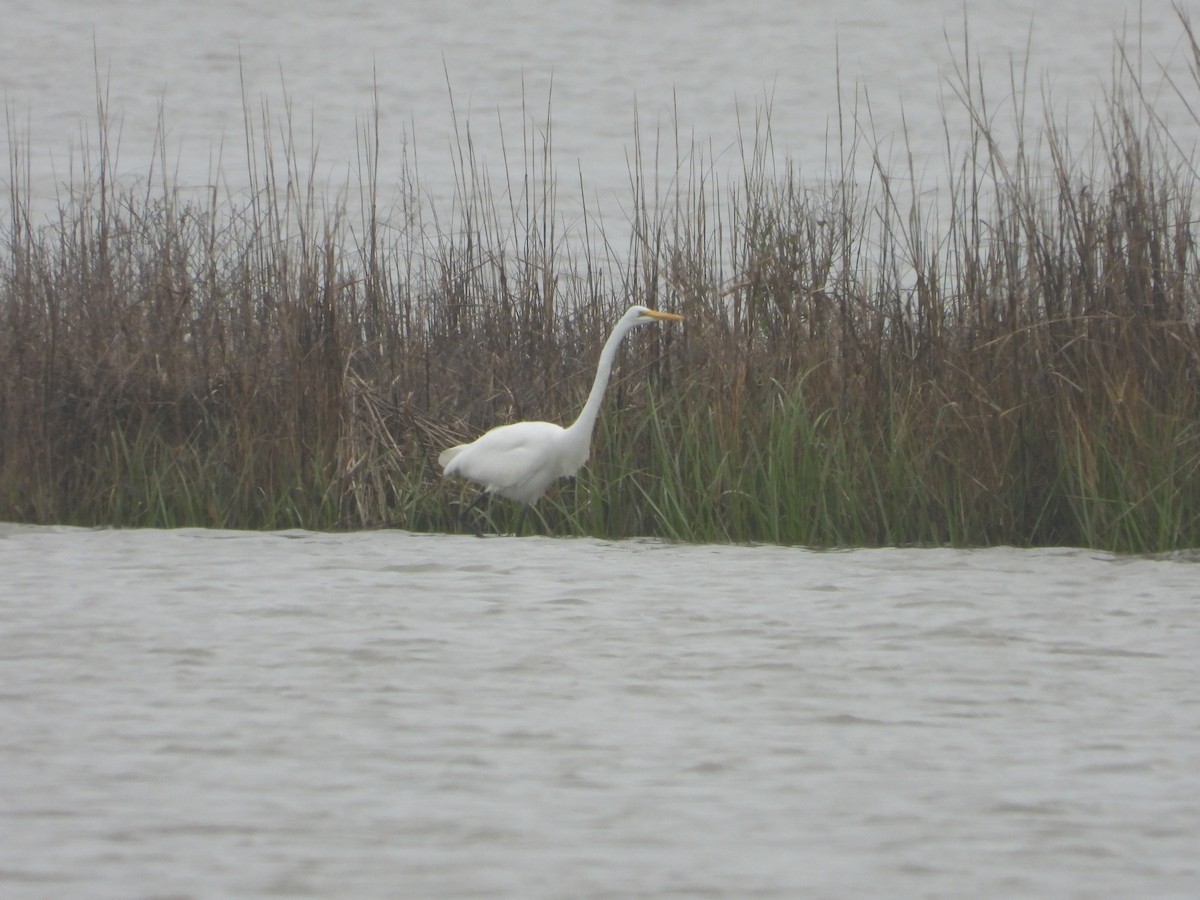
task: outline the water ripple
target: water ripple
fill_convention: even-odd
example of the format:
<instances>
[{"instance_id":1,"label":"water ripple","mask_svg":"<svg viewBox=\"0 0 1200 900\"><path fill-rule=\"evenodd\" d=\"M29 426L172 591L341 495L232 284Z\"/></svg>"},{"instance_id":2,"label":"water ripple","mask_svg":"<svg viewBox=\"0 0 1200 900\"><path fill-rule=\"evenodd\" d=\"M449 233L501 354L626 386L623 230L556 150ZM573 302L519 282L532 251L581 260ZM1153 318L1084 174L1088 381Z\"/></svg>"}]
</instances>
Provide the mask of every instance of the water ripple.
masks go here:
<instances>
[{"instance_id":1,"label":"water ripple","mask_svg":"<svg viewBox=\"0 0 1200 900\"><path fill-rule=\"evenodd\" d=\"M779 548L691 547L664 543L493 539L456 555L463 539L381 532L353 535L98 531L0 527L0 562L8 589L0 608L0 801L7 839L0 847L0 894L130 893L380 895L671 895L1180 895L1200 876L1196 856L1200 660L1192 563L1058 550L812 552Z\"/></svg>"}]
</instances>

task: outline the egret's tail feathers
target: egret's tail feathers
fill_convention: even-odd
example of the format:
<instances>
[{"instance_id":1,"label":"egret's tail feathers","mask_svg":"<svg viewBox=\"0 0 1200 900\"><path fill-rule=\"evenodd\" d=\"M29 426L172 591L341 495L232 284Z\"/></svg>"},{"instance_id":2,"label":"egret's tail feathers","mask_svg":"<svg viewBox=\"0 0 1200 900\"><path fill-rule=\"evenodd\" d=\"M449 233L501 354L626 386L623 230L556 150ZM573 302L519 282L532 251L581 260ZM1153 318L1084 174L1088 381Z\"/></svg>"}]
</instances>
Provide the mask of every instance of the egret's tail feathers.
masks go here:
<instances>
[{"instance_id":1,"label":"egret's tail feathers","mask_svg":"<svg viewBox=\"0 0 1200 900\"><path fill-rule=\"evenodd\" d=\"M445 450L439 455L438 460L439 465L444 469L468 446L464 444L452 447Z\"/></svg>"}]
</instances>

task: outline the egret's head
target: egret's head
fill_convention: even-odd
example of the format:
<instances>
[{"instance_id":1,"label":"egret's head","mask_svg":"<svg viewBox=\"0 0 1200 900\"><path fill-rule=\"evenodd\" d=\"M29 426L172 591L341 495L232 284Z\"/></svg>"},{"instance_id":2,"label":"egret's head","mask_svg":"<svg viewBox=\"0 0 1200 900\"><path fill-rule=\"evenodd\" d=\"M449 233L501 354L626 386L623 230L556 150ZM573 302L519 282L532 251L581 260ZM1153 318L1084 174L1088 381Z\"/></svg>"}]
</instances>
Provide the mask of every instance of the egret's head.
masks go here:
<instances>
[{"instance_id":1,"label":"egret's head","mask_svg":"<svg viewBox=\"0 0 1200 900\"><path fill-rule=\"evenodd\" d=\"M683 315L653 310L641 305L635 305L628 310L624 318L638 324L646 323L654 321L683 321Z\"/></svg>"}]
</instances>

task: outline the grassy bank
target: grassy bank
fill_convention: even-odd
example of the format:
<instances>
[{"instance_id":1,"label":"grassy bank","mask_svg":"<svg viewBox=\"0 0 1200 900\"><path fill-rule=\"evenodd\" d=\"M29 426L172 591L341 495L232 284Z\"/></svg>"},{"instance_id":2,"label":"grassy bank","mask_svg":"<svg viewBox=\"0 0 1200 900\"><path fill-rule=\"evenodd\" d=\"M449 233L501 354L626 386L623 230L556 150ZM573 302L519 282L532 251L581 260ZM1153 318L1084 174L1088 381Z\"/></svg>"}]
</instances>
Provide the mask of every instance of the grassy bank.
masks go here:
<instances>
[{"instance_id":1,"label":"grassy bank","mask_svg":"<svg viewBox=\"0 0 1200 900\"><path fill-rule=\"evenodd\" d=\"M633 171L627 245L609 246L589 223L569 229L558 219L548 135L515 181L494 187L465 154L450 222L430 211L406 162L383 173L374 128L366 125L354 216L321 204L310 164L268 137L271 123L247 123L246 166L252 190L241 199L187 200L159 175L134 188L113 183L101 109L99 150L86 182L63 198L52 224L33 222L18 148L10 161L10 217L0 241L0 519L46 523L315 529L381 527L456 531L454 504L467 490L438 476L437 451L495 424L528 417L568 422L582 404L606 330L631 301L686 314L683 328L641 330L627 342L602 415L589 469L542 501L540 525L558 533L831 545L924 544L1080 545L1136 552L1200 546L1200 282L1196 255L1196 169L1142 103L1131 75L1100 114L1087 157L1078 157L1052 122L1001 150L982 85L966 77L956 86L972 125L951 140L939 197L923 196L910 170L808 180L796 168L773 166L765 139L744 140L742 172L730 180L692 147L677 152L677 179L667 188ZM875 151L847 119L840 145L845 174ZM511 528L517 510L502 501L491 506L494 527Z\"/></svg>"}]
</instances>

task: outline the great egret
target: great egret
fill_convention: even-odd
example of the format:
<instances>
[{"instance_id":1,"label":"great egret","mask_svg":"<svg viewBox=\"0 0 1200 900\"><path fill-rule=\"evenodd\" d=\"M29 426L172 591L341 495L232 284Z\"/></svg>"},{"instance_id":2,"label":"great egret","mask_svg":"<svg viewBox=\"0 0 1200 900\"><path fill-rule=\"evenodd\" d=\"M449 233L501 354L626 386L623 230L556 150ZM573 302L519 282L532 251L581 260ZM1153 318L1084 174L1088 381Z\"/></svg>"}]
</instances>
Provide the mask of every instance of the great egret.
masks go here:
<instances>
[{"instance_id":1,"label":"great egret","mask_svg":"<svg viewBox=\"0 0 1200 900\"><path fill-rule=\"evenodd\" d=\"M681 321L683 316L634 305L617 321L601 352L594 382L582 411L574 422L565 428L553 423L537 421L513 423L494 428L472 442L451 447L440 454L438 460L447 476L458 475L480 485L481 489L460 514L460 520L465 526L467 514L486 496L496 494L523 504L517 530L519 534L528 506L535 504L557 478L573 476L587 461L592 433L609 379L618 344L633 327L655 321Z\"/></svg>"}]
</instances>

